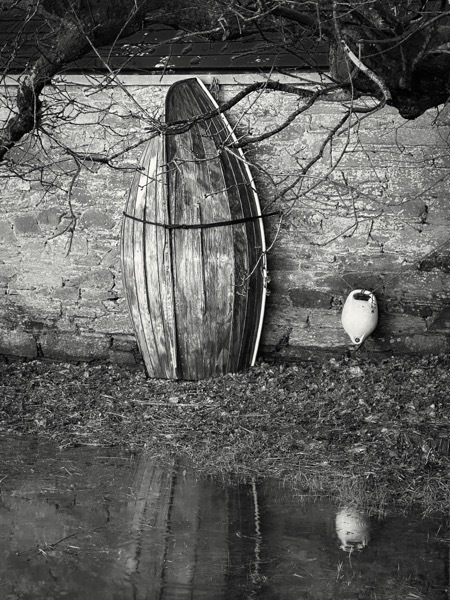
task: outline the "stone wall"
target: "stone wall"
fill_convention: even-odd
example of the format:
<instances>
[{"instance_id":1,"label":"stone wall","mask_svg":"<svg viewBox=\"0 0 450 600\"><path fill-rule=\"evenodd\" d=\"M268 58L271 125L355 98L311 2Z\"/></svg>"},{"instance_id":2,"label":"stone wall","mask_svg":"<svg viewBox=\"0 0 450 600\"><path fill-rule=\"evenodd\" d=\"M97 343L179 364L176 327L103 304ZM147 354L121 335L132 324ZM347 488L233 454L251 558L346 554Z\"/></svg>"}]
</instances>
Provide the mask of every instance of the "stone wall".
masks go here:
<instances>
[{"instance_id":1,"label":"stone wall","mask_svg":"<svg viewBox=\"0 0 450 600\"><path fill-rule=\"evenodd\" d=\"M450 215L449 192L450 158L450 112L431 111L414 122L406 122L388 107L370 116L358 112L331 143L324 144L329 132L346 110L333 102L318 102L277 135L261 142L248 151L264 211L282 210L284 218L270 217L266 223L269 248L270 292L260 350L268 354L290 358L310 356L322 351L344 353L350 341L340 325L340 313L347 294L354 288L374 289L380 305L379 327L364 345L364 352L447 352L450 331ZM82 80L50 90L46 103L59 121L50 120L44 136L29 138L11 154L9 166L0 172L0 354L63 360L105 360L129 364L140 360L122 289L119 243L123 207L142 146L115 158L110 165L88 159L86 154L113 155L142 138L161 108L167 86L150 78L129 77L119 85L88 87ZM264 93L250 98L229 114L238 131L257 135L281 122L300 105L295 97L278 93ZM223 101L241 88L229 78L218 89ZM3 99L0 117L6 117L7 93ZM76 161L64 146L79 153ZM15 94L13 85L6 92Z\"/></svg>"}]
</instances>

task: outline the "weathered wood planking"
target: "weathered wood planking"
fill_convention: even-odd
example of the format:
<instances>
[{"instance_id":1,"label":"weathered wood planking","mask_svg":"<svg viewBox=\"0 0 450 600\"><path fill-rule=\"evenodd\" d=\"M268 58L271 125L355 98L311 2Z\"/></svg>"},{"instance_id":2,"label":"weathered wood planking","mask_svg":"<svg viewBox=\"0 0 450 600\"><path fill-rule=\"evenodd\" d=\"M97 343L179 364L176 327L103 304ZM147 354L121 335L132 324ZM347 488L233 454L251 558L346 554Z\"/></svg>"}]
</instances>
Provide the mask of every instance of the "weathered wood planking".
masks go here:
<instances>
[{"instance_id":1,"label":"weathered wood planking","mask_svg":"<svg viewBox=\"0 0 450 600\"><path fill-rule=\"evenodd\" d=\"M265 245L262 218L258 218L239 224L198 229L172 229L175 301L180 370L195 379L244 369L254 363L261 330L265 299ZM220 116L198 121L187 132L167 136L166 145L168 184L171 218L174 224L216 223L261 215L260 208L252 177L241 151L227 151L224 146L236 139L230 126L224 117ZM191 119L212 112L217 105L199 79L188 79L174 83L166 97L166 124Z\"/></svg>"},{"instance_id":2,"label":"weathered wood planking","mask_svg":"<svg viewBox=\"0 0 450 600\"><path fill-rule=\"evenodd\" d=\"M176 340L170 241L170 232L163 227L152 225L145 221L165 223L169 221L163 137L157 136L149 141L141 159L142 170L134 176L127 202L123 221L121 242L122 252L122 268L125 292L138 343L148 374L156 378L177 378Z\"/></svg>"},{"instance_id":3,"label":"weathered wood planking","mask_svg":"<svg viewBox=\"0 0 450 600\"><path fill-rule=\"evenodd\" d=\"M244 369L254 364L260 337L266 296L266 265L264 233L259 204L249 169L240 151L224 149L224 144L235 139L229 124L222 116L197 121L183 133L152 138L142 156L142 170L134 178L125 212L122 240L122 253L124 285L137 338L149 376L198 380ZM166 102L166 122L189 121L214 110L217 106L203 85L196 78L175 83L168 92ZM221 222L245 218L247 222L221 225Z\"/></svg>"}]
</instances>

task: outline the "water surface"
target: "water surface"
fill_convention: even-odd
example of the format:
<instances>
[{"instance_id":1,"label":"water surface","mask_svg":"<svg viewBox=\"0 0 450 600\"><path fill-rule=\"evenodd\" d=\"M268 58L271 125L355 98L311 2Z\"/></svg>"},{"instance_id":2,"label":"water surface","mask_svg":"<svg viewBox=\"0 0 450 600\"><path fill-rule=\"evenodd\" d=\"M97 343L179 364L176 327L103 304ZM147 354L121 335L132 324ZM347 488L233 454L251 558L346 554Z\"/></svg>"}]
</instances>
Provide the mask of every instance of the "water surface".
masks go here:
<instances>
[{"instance_id":1,"label":"water surface","mask_svg":"<svg viewBox=\"0 0 450 600\"><path fill-rule=\"evenodd\" d=\"M179 463L168 468L145 456L136 456L113 449L86 447L59 451L56 447L29 439L0 437L0 553L0 599L5 600L91 600L241 599L253 598L289 600L393 600L448 599L449 557L447 515L423 519L418 512L403 516L370 517L356 507L339 507L331 502L308 500L273 481L230 484L204 477Z\"/></svg>"}]
</instances>

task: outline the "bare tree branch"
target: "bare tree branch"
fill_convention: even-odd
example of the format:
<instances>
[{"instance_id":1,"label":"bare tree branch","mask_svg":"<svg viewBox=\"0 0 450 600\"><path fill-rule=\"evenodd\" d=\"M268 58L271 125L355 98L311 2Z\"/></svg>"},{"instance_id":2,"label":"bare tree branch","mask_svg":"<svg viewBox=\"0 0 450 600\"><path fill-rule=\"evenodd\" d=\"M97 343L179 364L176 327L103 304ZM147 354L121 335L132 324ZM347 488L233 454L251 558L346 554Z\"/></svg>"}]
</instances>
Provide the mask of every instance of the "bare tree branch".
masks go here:
<instances>
[{"instance_id":1,"label":"bare tree branch","mask_svg":"<svg viewBox=\"0 0 450 600\"><path fill-rule=\"evenodd\" d=\"M351 50L344 40L340 40L345 53L353 64L372 81L379 87L386 101L390 101L392 97L390 91L380 77L379 77L360 60Z\"/></svg>"}]
</instances>

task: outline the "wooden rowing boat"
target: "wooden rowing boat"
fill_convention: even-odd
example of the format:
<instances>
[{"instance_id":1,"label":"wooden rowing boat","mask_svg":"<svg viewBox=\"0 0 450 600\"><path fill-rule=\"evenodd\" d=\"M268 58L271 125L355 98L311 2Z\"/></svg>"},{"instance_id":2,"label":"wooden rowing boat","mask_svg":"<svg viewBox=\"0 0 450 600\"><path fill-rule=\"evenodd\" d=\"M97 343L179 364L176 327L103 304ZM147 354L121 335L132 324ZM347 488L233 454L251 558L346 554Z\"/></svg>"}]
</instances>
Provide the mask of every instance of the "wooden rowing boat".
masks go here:
<instances>
[{"instance_id":1,"label":"wooden rowing boat","mask_svg":"<svg viewBox=\"0 0 450 600\"><path fill-rule=\"evenodd\" d=\"M165 110L167 133L150 139L141 159L141 169L134 177L126 206L122 232L122 256L124 285L131 316L148 375L152 377L198 380L248 368L255 362L262 326L266 293L266 251L260 207L250 171L242 153L236 149L227 149L236 139L230 125L222 115L204 117L215 111L217 105L203 84L196 78L177 82L168 91Z\"/></svg>"}]
</instances>

